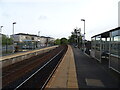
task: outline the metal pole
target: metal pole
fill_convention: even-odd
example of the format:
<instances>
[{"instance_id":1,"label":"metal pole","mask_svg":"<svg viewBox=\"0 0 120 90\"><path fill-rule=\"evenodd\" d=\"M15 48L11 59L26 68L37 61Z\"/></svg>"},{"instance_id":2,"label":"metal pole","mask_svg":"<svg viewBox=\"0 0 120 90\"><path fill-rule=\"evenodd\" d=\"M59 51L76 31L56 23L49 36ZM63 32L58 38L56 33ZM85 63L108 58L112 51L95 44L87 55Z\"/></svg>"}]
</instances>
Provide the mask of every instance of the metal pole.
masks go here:
<instances>
[{"instance_id":1,"label":"metal pole","mask_svg":"<svg viewBox=\"0 0 120 90\"><path fill-rule=\"evenodd\" d=\"M80 48L80 31L81 31L79 27L78 32L78 48Z\"/></svg>"},{"instance_id":2,"label":"metal pole","mask_svg":"<svg viewBox=\"0 0 120 90\"><path fill-rule=\"evenodd\" d=\"M85 19L84 21L84 54L85 52Z\"/></svg>"},{"instance_id":3,"label":"metal pole","mask_svg":"<svg viewBox=\"0 0 120 90\"><path fill-rule=\"evenodd\" d=\"M2 30L3 26L0 26L0 31L2 34Z\"/></svg>"},{"instance_id":4,"label":"metal pole","mask_svg":"<svg viewBox=\"0 0 120 90\"><path fill-rule=\"evenodd\" d=\"M84 21L84 54L85 52L85 19L81 19L81 21Z\"/></svg>"},{"instance_id":5,"label":"metal pole","mask_svg":"<svg viewBox=\"0 0 120 90\"><path fill-rule=\"evenodd\" d=\"M38 31L38 36L40 36L40 31Z\"/></svg>"},{"instance_id":6,"label":"metal pole","mask_svg":"<svg viewBox=\"0 0 120 90\"><path fill-rule=\"evenodd\" d=\"M11 53L14 53L14 24L16 24L16 22L13 22L13 52Z\"/></svg>"},{"instance_id":7,"label":"metal pole","mask_svg":"<svg viewBox=\"0 0 120 90\"><path fill-rule=\"evenodd\" d=\"M37 46L39 49L40 45L39 47L40 42L39 44L40 36L40 31L38 31L38 38L39 40L37 42Z\"/></svg>"},{"instance_id":8,"label":"metal pole","mask_svg":"<svg viewBox=\"0 0 120 90\"><path fill-rule=\"evenodd\" d=\"M0 26L0 58L2 55L2 27L4 26ZM0 66L0 68L1 68L1 67ZM1 85L0 84L0 86L1 86Z\"/></svg>"},{"instance_id":9,"label":"metal pole","mask_svg":"<svg viewBox=\"0 0 120 90\"><path fill-rule=\"evenodd\" d=\"M9 37L6 37L6 53L7 55L8 43L8 39L7 38Z\"/></svg>"},{"instance_id":10,"label":"metal pole","mask_svg":"<svg viewBox=\"0 0 120 90\"><path fill-rule=\"evenodd\" d=\"M11 53L14 53L14 23L13 26L13 52Z\"/></svg>"},{"instance_id":11,"label":"metal pole","mask_svg":"<svg viewBox=\"0 0 120 90\"><path fill-rule=\"evenodd\" d=\"M78 48L78 33L76 28L76 45Z\"/></svg>"}]
</instances>

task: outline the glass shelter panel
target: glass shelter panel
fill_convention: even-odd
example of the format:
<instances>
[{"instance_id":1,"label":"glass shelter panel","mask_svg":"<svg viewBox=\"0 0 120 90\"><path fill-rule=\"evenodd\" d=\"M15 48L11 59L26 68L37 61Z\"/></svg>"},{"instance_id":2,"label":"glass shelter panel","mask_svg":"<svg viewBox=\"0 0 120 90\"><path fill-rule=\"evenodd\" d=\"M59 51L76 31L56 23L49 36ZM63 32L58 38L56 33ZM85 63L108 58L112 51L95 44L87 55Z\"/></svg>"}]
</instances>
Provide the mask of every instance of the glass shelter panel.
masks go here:
<instances>
[{"instance_id":1,"label":"glass shelter panel","mask_svg":"<svg viewBox=\"0 0 120 90\"><path fill-rule=\"evenodd\" d=\"M109 53L109 49L110 37L108 37L106 43L106 49L107 53Z\"/></svg>"},{"instance_id":2,"label":"glass shelter panel","mask_svg":"<svg viewBox=\"0 0 120 90\"><path fill-rule=\"evenodd\" d=\"M101 41L101 45L102 43L101 48L104 53L105 49L105 46L106 42L105 38L102 38Z\"/></svg>"},{"instance_id":3,"label":"glass shelter panel","mask_svg":"<svg viewBox=\"0 0 120 90\"><path fill-rule=\"evenodd\" d=\"M111 37L110 50L110 67L114 68L116 71L120 72L120 30L116 30L116 31L111 32Z\"/></svg>"},{"instance_id":4,"label":"glass shelter panel","mask_svg":"<svg viewBox=\"0 0 120 90\"><path fill-rule=\"evenodd\" d=\"M97 59L97 60L101 61L101 36L99 35L100 36L96 36L96 43L95 41L96 45L95 56Z\"/></svg>"},{"instance_id":5,"label":"glass shelter panel","mask_svg":"<svg viewBox=\"0 0 120 90\"><path fill-rule=\"evenodd\" d=\"M95 41L95 37L92 37L91 40L91 53L90 51L91 56L95 58L95 48L96 44Z\"/></svg>"},{"instance_id":6,"label":"glass shelter panel","mask_svg":"<svg viewBox=\"0 0 120 90\"><path fill-rule=\"evenodd\" d=\"M120 35L118 35L118 30L113 32L112 31L111 40L111 54L113 54L117 56L118 56L119 49L119 45L120 39L119 41Z\"/></svg>"},{"instance_id":7,"label":"glass shelter panel","mask_svg":"<svg viewBox=\"0 0 120 90\"><path fill-rule=\"evenodd\" d=\"M95 49L95 38L94 36L91 40L91 49Z\"/></svg>"},{"instance_id":8,"label":"glass shelter panel","mask_svg":"<svg viewBox=\"0 0 120 90\"><path fill-rule=\"evenodd\" d=\"M96 38L96 50L99 51L100 51L100 38L102 37L98 36Z\"/></svg>"}]
</instances>

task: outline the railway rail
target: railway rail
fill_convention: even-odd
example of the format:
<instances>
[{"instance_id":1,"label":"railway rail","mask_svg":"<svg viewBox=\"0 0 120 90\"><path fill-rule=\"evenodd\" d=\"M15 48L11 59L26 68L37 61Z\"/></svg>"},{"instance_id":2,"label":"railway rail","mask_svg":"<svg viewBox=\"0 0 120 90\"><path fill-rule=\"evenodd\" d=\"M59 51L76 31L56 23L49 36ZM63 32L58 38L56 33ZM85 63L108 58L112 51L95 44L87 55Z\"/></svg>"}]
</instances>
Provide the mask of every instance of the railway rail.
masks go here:
<instances>
[{"instance_id":1,"label":"railway rail","mask_svg":"<svg viewBox=\"0 0 120 90\"><path fill-rule=\"evenodd\" d=\"M60 46L55 49L48 51L50 52L40 54L31 58L30 58L18 63L16 63L13 65L3 68L3 72L2 79L3 88L2 88L3 90L6 89L11 88L15 90L21 88L38 88L43 89L47 83L54 72L56 67L57 67L62 58L67 50L67 46Z\"/></svg>"}]
</instances>

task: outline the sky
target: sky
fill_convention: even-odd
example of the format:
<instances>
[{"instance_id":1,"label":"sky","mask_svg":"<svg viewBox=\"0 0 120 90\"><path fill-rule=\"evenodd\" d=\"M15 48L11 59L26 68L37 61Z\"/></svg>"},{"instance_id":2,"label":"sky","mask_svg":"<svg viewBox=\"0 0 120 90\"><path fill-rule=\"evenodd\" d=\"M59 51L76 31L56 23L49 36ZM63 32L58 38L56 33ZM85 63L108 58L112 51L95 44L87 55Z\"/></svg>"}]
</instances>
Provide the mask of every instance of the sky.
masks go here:
<instances>
[{"instance_id":1,"label":"sky","mask_svg":"<svg viewBox=\"0 0 120 90\"><path fill-rule=\"evenodd\" d=\"M81 28L81 33L85 32L84 31L84 22L80 20L83 19L85 19L85 30L86 36L84 37L88 40L91 40L91 37L95 35L112 29L118 27L118 3L120 0L0 0L0 26L3 26L2 31L2 33L7 35L11 35L13 30L13 26L12 23L15 22L17 23L14 26L14 32L15 34L20 33L25 33L38 35L39 30L40 32L40 36L49 36L55 38L60 38L64 37L68 38L71 34L72 31L77 27L77 28Z\"/></svg>"}]
</instances>

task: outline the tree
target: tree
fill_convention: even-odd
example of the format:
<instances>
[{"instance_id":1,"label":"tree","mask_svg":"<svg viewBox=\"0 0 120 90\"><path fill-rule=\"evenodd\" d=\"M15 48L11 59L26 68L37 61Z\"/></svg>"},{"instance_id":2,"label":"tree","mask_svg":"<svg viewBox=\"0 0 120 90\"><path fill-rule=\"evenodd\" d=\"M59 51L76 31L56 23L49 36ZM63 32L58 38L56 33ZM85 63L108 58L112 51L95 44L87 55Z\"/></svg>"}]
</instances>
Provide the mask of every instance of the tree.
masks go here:
<instances>
[{"instance_id":1,"label":"tree","mask_svg":"<svg viewBox=\"0 0 120 90\"><path fill-rule=\"evenodd\" d=\"M61 43L60 39L56 39L55 42L56 45L60 45Z\"/></svg>"},{"instance_id":2,"label":"tree","mask_svg":"<svg viewBox=\"0 0 120 90\"><path fill-rule=\"evenodd\" d=\"M3 46L6 45L6 35L2 35L2 44Z\"/></svg>"},{"instance_id":3,"label":"tree","mask_svg":"<svg viewBox=\"0 0 120 90\"><path fill-rule=\"evenodd\" d=\"M75 41L76 35L72 34L73 35L69 36L68 42L71 44L76 43L76 39Z\"/></svg>"},{"instance_id":4,"label":"tree","mask_svg":"<svg viewBox=\"0 0 120 90\"><path fill-rule=\"evenodd\" d=\"M70 44L78 45L78 47L81 47L82 46L82 42L81 29L80 28L78 29L77 27L76 30L75 28L73 32L71 32L71 36L69 36L69 40L68 40Z\"/></svg>"},{"instance_id":5,"label":"tree","mask_svg":"<svg viewBox=\"0 0 120 90\"><path fill-rule=\"evenodd\" d=\"M12 40L14 39L7 37L9 36L4 35L3 33L2 35L2 44L3 46L7 45L11 45L12 44Z\"/></svg>"},{"instance_id":6,"label":"tree","mask_svg":"<svg viewBox=\"0 0 120 90\"><path fill-rule=\"evenodd\" d=\"M68 44L68 40L66 38L62 38L60 39L61 45L65 45Z\"/></svg>"},{"instance_id":7,"label":"tree","mask_svg":"<svg viewBox=\"0 0 120 90\"><path fill-rule=\"evenodd\" d=\"M14 40L12 38L8 38L8 45L12 45L14 43L12 41Z\"/></svg>"}]
</instances>

